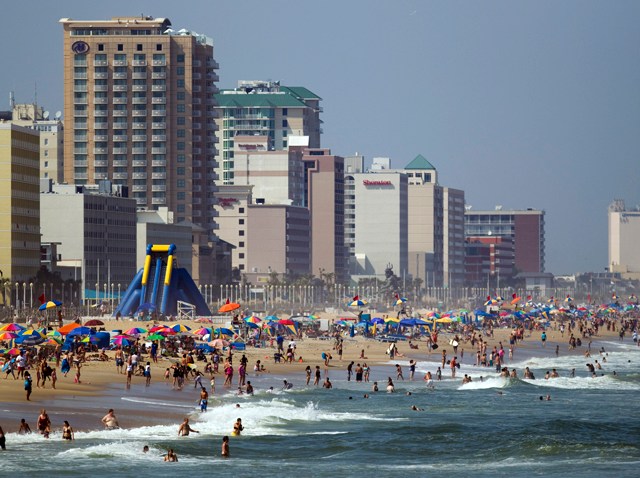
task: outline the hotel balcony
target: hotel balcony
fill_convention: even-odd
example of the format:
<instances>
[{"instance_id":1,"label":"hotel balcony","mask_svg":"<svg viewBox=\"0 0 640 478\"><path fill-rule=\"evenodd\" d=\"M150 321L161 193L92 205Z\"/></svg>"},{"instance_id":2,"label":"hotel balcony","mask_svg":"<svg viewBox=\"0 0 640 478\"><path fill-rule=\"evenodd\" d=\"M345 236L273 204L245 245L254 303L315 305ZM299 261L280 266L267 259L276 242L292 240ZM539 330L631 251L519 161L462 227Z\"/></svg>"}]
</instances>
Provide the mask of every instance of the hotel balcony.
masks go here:
<instances>
[{"instance_id":1,"label":"hotel balcony","mask_svg":"<svg viewBox=\"0 0 640 478\"><path fill-rule=\"evenodd\" d=\"M115 104L127 104L127 99L126 97L122 98L120 97L116 97L112 99L112 103Z\"/></svg>"},{"instance_id":2,"label":"hotel balcony","mask_svg":"<svg viewBox=\"0 0 640 478\"><path fill-rule=\"evenodd\" d=\"M113 137L113 141L127 141L128 139L127 135L114 135Z\"/></svg>"},{"instance_id":3,"label":"hotel balcony","mask_svg":"<svg viewBox=\"0 0 640 478\"><path fill-rule=\"evenodd\" d=\"M167 148L163 147L152 147L151 149L151 153L154 154L166 154L167 150Z\"/></svg>"},{"instance_id":4,"label":"hotel balcony","mask_svg":"<svg viewBox=\"0 0 640 478\"><path fill-rule=\"evenodd\" d=\"M164 142L167 140L167 136L165 135L151 135L152 141L160 141Z\"/></svg>"},{"instance_id":5,"label":"hotel balcony","mask_svg":"<svg viewBox=\"0 0 640 478\"><path fill-rule=\"evenodd\" d=\"M132 84L132 90L135 91L145 91L147 90L147 86L145 85L138 85L134 84L133 86Z\"/></svg>"},{"instance_id":6,"label":"hotel balcony","mask_svg":"<svg viewBox=\"0 0 640 478\"><path fill-rule=\"evenodd\" d=\"M166 116L166 109L161 109L163 110L152 110L152 116L157 117L162 116Z\"/></svg>"},{"instance_id":7,"label":"hotel balcony","mask_svg":"<svg viewBox=\"0 0 640 478\"><path fill-rule=\"evenodd\" d=\"M152 79L165 79L166 77L166 72L152 72Z\"/></svg>"},{"instance_id":8,"label":"hotel balcony","mask_svg":"<svg viewBox=\"0 0 640 478\"><path fill-rule=\"evenodd\" d=\"M125 60L113 60L113 66L127 66L127 61Z\"/></svg>"},{"instance_id":9,"label":"hotel balcony","mask_svg":"<svg viewBox=\"0 0 640 478\"><path fill-rule=\"evenodd\" d=\"M166 167L166 160L152 160L152 167Z\"/></svg>"},{"instance_id":10,"label":"hotel balcony","mask_svg":"<svg viewBox=\"0 0 640 478\"><path fill-rule=\"evenodd\" d=\"M147 102L147 98L145 97L133 97L132 99L132 103L135 104L146 104Z\"/></svg>"},{"instance_id":11,"label":"hotel balcony","mask_svg":"<svg viewBox=\"0 0 640 478\"><path fill-rule=\"evenodd\" d=\"M166 85L152 85L152 91L158 92L165 91L166 91Z\"/></svg>"},{"instance_id":12,"label":"hotel balcony","mask_svg":"<svg viewBox=\"0 0 640 478\"><path fill-rule=\"evenodd\" d=\"M159 192L166 191L166 186L164 185L152 185L152 192Z\"/></svg>"},{"instance_id":13,"label":"hotel balcony","mask_svg":"<svg viewBox=\"0 0 640 478\"><path fill-rule=\"evenodd\" d=\"M125 72L114 72L113 74L113 78L116 79L126 79L127 77L127 73Z\"/></svg>"},{"instance_id":14,"label":"hotel balcony","mask_svg":"<svg viewBox=\"0 0 640 478\"><path fill-rule=\"evenodd\" d=\"M100 147L101 148L93 148L93 153L96 154L107 154L109 149Z\"/></svg>"},{"instance_id":15,"label":"hotel balcony","mask_svg":"<svg viewBox=\"0 0 640 478\"><path fill-rule=\"evenodd\" d=\"M133 129L146 129L147 125L147 123L145 122L134 121L132 124Z\"/></svg>"},{"instance_id":16,"label":"hotel balcony","mask_svg":"<svg viewBox=\"0 0 640 478\"><path fill-rule=\"evenodd\" d=\"M104 92L108 91L108 85L94 85L93 89L97 92Z\"/></svg>"},{"instance_id":17,"label":"hotel balcony","mask_svg":"<svg viewBox=\"0 0 640 478\"><path fill-rule=\"evenodd\" d=\"M132 79L146 79L147 77L147 73L145 72L133 72L132 75Z\"/></svg>"},{"instance_id":18,"label":"hotel balcony","mask_svg":"<svg viewBox=\"0 0 640 478\"><path fill-rule=\"evenodd\" d=\"M112 111L112 115L115 117L124 117L128 116L128 110L124 109L126 110L114 110Z\"/></svg>"},{"instance_id":19,"label":"hotel balcony","mask_svg":"<svg viewBox=\"0 0 640 478\"><path fill-rule=\"evenodd\" d=\"M127 154L127 148L118 147L114 147L113 149L112 147L112 154Z\"/></svg>"},{"instance_id":20,"label":"hotel balcony","mask_svg":"<svg viewBox=\"0 0 640 478\"><path fill-rule=\"evenodd\" d=\"M166 198L158 198L154 197L153 199L152 197L152 204L154 204L161 205L166 204Z\"/></svg>"},{"instance_id":21,"label":"hotel balcony","mask_svg":"<svg viewBox=\"0 0 640 478\"><path fill-rule=\"evenodd\" d=\"M147 152L147 148L145 147L136 147L132 148L132 153L135 154L146 154Z\"/></svg>"},{"instance_id":22,"label":"hotel balcony","mask_svg":"<svg viewBox=\"0 0 640 478\"><path fill-rule=\"evenodd\" d=\"M135 167L146 167L147 165L147 161L145 160L133 160L132 162L132 166Z\"/></svg>"},{"instance_id":23,"label":"hotel balcony","mask_svg":"<svg viewBox=\"0 0 640 478\"><path fill-rule=\"evenodd\" d=\"M152 104L166 104L166 98L159 98L156 97L152 98Z\"/></svg>"},{"instance_id":24,"label":"hotel balcony","mask_svg":"<svg viewBox=\"0 0 640 478\"><path fill-rule=\"evenodd\" d=\"M102 66L108 66L108 61L106 60L94 60L93 64L95 68L95 66L97 66L101 67Z\"/></svg>"},{"instance_id":25,"label":"hotel balcony","mask_svg":"<svg viewBox=\"0 0 640 478\"><path fill-rule=\"evenodd\" d=\"M132 191L135 192L140 192L148 190L146 185L132 185Z\"/></svg>"},{"instance_id":26,"label":"hotel balcony","mask_svg":"<svg viewBox=\"0 0 640 478\"><path fill-rule=\"evenodd\" d=\"M152 122L152 129L166 129L166 123L164 122Z\"/></svg>"},{"instance_id":27,"label":"hotel balcony","mask_svg":"<svg viewBox=\"0 0 640 478\"><path fill-rule=\"evenodd\" d=\"M132 66L145 66L147 65L147 61L145 60L133 60L132 62Z\"/></svg>"},{"instance_id":28,"label":"hotel balcony","mask_svg":"<svg viewBox=\"0 0 640 478\"><path fill-rule=\"evenodd\" d=\"M132 173L132 179L147 179L147 173L145 172L136 172Z\"/></svg>"},{"instance_id":29,"label":"hotel balcony","mask_svg":"<svg viewBox=\"0 0 640 478\"><path fill-rule=\"evenodd\" d=\"M113 173L113 179L128 179L128 173L126 172L117 172Z\"/></svg>"},{"instance_id":30,"label":"hotel balcony","mask_svg":"<svg viewBox=\"0 0 640 478\"><path fill-rule=\"evenodd\" d=\"M97 72L93 74L94 79L108 79L108 73L104 72Z\"/></svg>"},{"instance_id":31,"label":"hotel balcony","mask_svg":"<svg viewBox=\"0 0 640 478\"><path fill-rule=\"evenodd\" d=\"M94 135L93 140L96 141L108 141L108 135Z\"/></svg>"},{"instance_id":32,"label":"hotel balcony","mask_svg":"<svg viewBox=\"0 0 640 478\"><path fill-rule=\"evenodd\" d=\"M94 179L99 180L108 179L108 173L104 172L105 173L99 172L94 172Z\"/></svg>"},{"instance_id":33,"label":"hotel balcony","mask_svg":"<svg viewBox=\"0 0 640 478\"><path fill-rule=\"evenodd\" d=\"M135 108L132 112L132 115L135 117L146 116L147 114L147 110L135 110Z\"/></svg>"},{"instance_id":34,"label":"hotel balcony","mask_svg":"<svg viewBox=\"0 0 640 478\"><path fill-rule=\"evenodd\" d=\"M147 135L132 135L132 140L135 141L146 142L147 140ZM134 127L135 129L135 126Z\"/></svg>"},{"instance_id":35,"label":"hotel balcony","mask_svg":"<svg viewBox=\"0 0 640 478\"><path fill-rule=\"evenodd\" d=\"M74 89L73 87L74 92L87 92L88 90L88 89L87 85L74 85Z\"/></svg>"},{"instance_id":36,"label":"hotel balcony","mask_svg":"<svg viewBox=\"0 0 640 478\"><path fill-rule=\"evenodd\" d=\"M108 102L108 98L104 98L102 97L100 98L94 98L94 104L107 104Z\"/></svg>"},{"instance_id":37,"label":"hotel balcony","mask_svg":"<svg viewBox=\"0 0 640 478\"><path fill-rule=\"evenodd\" d=\"M122 92L127 91L128 87L127 85L113 85L112 87L113 91L117 91Z\"/></svg>"}]
</instances>

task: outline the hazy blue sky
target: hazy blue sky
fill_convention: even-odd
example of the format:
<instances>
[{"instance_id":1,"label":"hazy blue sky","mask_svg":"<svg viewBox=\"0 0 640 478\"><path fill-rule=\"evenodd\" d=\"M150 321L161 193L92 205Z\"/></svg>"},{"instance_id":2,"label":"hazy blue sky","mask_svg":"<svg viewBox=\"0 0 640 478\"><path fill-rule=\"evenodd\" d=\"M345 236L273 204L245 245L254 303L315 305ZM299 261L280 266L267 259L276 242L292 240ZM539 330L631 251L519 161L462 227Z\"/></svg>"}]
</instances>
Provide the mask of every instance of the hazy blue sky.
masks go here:
<instances>
[{"instance_id":1,"label":"hazy blue sky","mask_svg":"<svg viewBox=\"0 0 640 478\"><path fill-rule=\"evenodd\" d=\"M478 209L533 207L546 210L547 270L558 274L603 269L607 263L607 205L615 198L625 199L629 207L640 203L640 1L507 1L431 2L414 0L374 1L353 0L291 1L77 1L50 2L13 2L3 5L0 58L0 94L6 95L0 109L8 105L8 92L13 89L19 102L31 102L37 81L38 102L52 112L63 109L62 78L62 30L57 21L63 17L88 20L142 14L170 18L174 27L194 30L214 37L221 87L234 87L238 79L275 79L289 85L303 85L323 97L324 145L340 156L361 152L370 160L373 156L391 156L393 167L401 167L420 152L438 168L441 184L466 191L467 203Z\"/></svg>"}]
</instances>

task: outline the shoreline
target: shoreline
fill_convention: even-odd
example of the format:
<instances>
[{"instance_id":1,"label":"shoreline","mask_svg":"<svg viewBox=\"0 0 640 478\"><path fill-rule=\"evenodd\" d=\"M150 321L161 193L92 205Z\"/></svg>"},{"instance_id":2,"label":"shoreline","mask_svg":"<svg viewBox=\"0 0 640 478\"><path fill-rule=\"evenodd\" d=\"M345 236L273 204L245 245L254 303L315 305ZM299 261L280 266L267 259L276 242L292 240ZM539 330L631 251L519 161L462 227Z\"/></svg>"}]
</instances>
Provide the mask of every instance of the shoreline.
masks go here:
<instances>
[{"instance_id":1,"label":"shoreline","mask_svg":"<svg viewBox=\"0 0 640 478\"><path fill-rule=\"evenodd\" d=\"M31 403L25 400L21 380L0 378L0 392L4 399L0 407L6 415L14 417L16 431L21 417L25 418L33 429L41 407L48 410L54 430L67 418L77 431L102 430L101 418L109 408L114 408L122 428L133 428L142 426L178 424L185 416L198 416L197 403L200 390L193 389L193 379L186 380L183 391L171 391L171 383L164 383L164 370L173 362L166 357L152 367L152 385L145 388L144 377L134 375L130 391L125 389L125 375L116 373L114 361L104 362L88 362L82 369L81 384L74 384L71 372L67 378L59 376L56 390L34 388ZM296 340L298 354L302 355L304 362L273 364L274 348L251 348L234 354L236 368L239 357L245 354L249 361L247 379L261 384L272 378L277 381L290 377L297 389L305 384L305 366L320 366L324 380L325 370L321 357L322 351L334 355L328 370L332 383L346 381L346 367L351 362L365 362L371 367L388 369L383 375L395 376L394 363L402 363L406 379L409 374L407 363L412 359L419 363L414 382L421 382L425 367L433 373L440 362L442 350L446 350L448 359L452 357L452 347L448 345L450 334L441 333L438 342L442 346L429 354L426 341L413 340L419 349L410 349L407 342L397 342L401 354L392 361L385 352L389 344L359 336L344 339L343 361L338 360L331 340L308 339ZM559 347L561 356L583 356L586 345L570 351L566 342L561 342L561 332L548 328L546 348L533 333L516 346L513 360L504 362L503 367L509 367L509 363L519 363L526 359L555 358L555 347ZM210 396L209 412L215 410L216 404L227 400L237 388L237 375L232 387L222 388L223 374L216 374L216 392ZM484 337L489 351L501 342L507 351L511 329L494 329L494 337ZM459 353L466 347L463 357L459 357L462 369L456 379L461 379L466 367L474 367L476 354L469 344L461 344ZM593 338L592 351L595 355L599 349L598 342L619 340L615 331L606 331ZM261 360L267 370L256 377L253 366L256 360ZM12 432L14 427L6 419L2 424L6 433ZM450 380L450 370L446 365L442 371L443 377ZM496 373L493 367L484 367L488 374ZM205 378L202 383L209 389L209 378ZM367 359L359 359L362 350ZM271 384L277 389L280 382ZM522 369L517 373L522 378Z\"/></svg>"}]
</instances>

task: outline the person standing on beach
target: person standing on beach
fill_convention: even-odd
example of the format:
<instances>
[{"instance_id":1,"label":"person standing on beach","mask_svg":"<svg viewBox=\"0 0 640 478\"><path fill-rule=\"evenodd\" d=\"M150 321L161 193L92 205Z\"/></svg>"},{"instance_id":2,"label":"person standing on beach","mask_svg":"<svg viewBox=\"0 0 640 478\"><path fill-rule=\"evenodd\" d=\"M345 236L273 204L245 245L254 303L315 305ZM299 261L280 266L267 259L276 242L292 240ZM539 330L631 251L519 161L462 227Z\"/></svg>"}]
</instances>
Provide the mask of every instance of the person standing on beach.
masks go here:
<instances>
[{"instance_id":1,"label":"person standing on beach","mask_svg":"<svg viewBox=\"0 0 640 478\"><path fill-rule=\"evenodd\" d=\"M398 364L396 364L397 379L400 380L404 380L402 369L402 367Z\"/></svg>"},{"instance_id":2,"label":"person standing on beach","mask_svg":"<svg viewBox=\"0 0 640 478\"><path fill-rule=\"evenodd\" d=\"M147 387L150 386L151 381L151 377L150 362L147 362L147 363L144 370L144 375L146 379L146 385Z\"/></svg>"},{"instance_id":3,"label":"person standing on beach","mask_svg":"<svg viewBox=\"0 0 640 478\"><path fill-rule=\"evenodd\" d=\"M30 402L30 398L32 391L32 378L29 372L25 370L24 375L24 388L26 392L26 400Z\"/></svg>"},{"instance_id":4,"label":"person standing on beach","mask_svg":"<svg viewBox=\"0 0 640 478\"><path fill-rule=\"evenodd\" d=\"M222 457L227 458L229 458L230 454L229 449L229 436L223 436L222 441L222 446L221 453Z\"/></svg>"},{"instance_id":5,"label":"person standing on beach","mask_svg":"<svg viewBox=\"0 0 640 478\"><path fill-rule=\"evenodd\" d=\"M316 386L318 386L320 381L321 373L320 366L317 365L315 369L315 376L313 385Z\"/></svg>"},{"instance_id":6,"label":"person standing on beach","mask_svg":"<svg viewBox=\"0 0 640 478\"><path fill-rule=\"evenodd\" d=\"M305 367L306 379L306 385L308 386L310 382L311 377L311 373L312 371L310 365L307 365L306 369Z\"/></svg>"},{"instance_id":7,"label":"person standing on beach","mask_svg":"<svg viewBox=\"0 0 640 478\"><path fill-rule=\"evenodd\" d=\"M0 427L0 449L4 451L5 449L6 451L6 440L4 432L1 426Z\"/></svg>"},{"instance_id":8,"label":"person standing on beach","mask_svg":"<svg viewBox=\"0 0 640 478\"><path fill-rule=\"evenodd\" d=\"M547 336L545 331L544 330L541 334L541 337L542 347L546 347L546 342Z\"/></svg>"},{"instance_id":9,"label":"person standing on beach","mask_svg":"<svg viewBox=\"0 0 640 478\"><path fill-rule=\"evenodd\" d=\"M410 373L409 377L410 381L413 381L417 362L416 362L412 359L409 364L410 368Z\"/></svg>"},{"instance_id":10,"label":"person standing on beach","mask_svg":"<svg viewBox=\"0 0 640 478\"><path fill-rule=\"evenodd\" d=\"M123 373L124 361L124 353L120 346L118 347L115 352L115 361L116 369L119 374Z\"/></svg>"},{"instance_id":11,"label":"person standing on beach","mask_svg":"<svg viewBox=\"0 0 640 478\"><path fill-rule=\"evenodd\" d=\"M113 409L109 409L107 414L103 417L101 421L105 426L106 429L110 430L119 428L119 424L117 419L115 416L114 411Z\"/></svg>"},{"instance_id":12,"label":"person standing on beach","mask_svg":"<svg viewBox=\"0 0 640 478\"><path fill-rule=\"evenodd\" d=\"M350 381L351 379L353 369L354 361L351 361L349 365L347 367L347 381Z\"/></svg>"},{"instance_id":13,"label":"person standing on beach","mask_svg":"<svg viewBox=\"0 0 640 478\"><path fill-rule=\"evenodd\" d=\"M363 377L363 373L364 371L360 363L359 362L356 366L355 373L356 382L362 382Z\"/></svg>"}]
</instances>

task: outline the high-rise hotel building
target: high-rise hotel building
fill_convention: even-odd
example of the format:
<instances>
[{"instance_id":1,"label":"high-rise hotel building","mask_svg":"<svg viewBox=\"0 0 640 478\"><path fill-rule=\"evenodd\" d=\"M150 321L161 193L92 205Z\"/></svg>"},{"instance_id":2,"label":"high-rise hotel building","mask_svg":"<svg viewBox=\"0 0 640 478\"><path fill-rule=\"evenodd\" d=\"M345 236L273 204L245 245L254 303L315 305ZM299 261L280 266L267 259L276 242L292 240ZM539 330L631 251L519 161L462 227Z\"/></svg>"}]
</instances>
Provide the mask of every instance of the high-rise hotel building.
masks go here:
<instances>
[{"instance_id":1,"label":"high-rise hotel building","mask_svg":"<svg viewBox=\"0 0 640 478\"><path fill-rule=\"evenodd\" d=\"M156 209L165 205L173 212L177 222L190 221L204 228L210 233L215 228L213 216L216 144L215 100L218 63L214 60L212 39L184 29L174 31L168 18L116 17L110 20L77 21L65 18L60 20L64 30L64 102L65 131L64 180L69 183L90 185L104 179L127 187L140 208Z\"/></svg>"}]
</instances>

